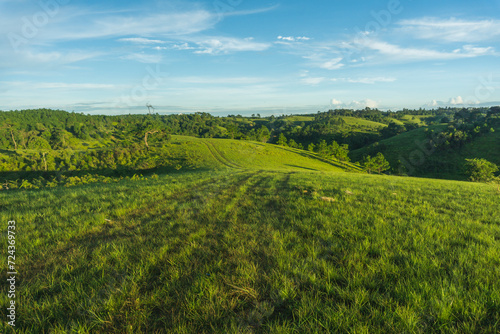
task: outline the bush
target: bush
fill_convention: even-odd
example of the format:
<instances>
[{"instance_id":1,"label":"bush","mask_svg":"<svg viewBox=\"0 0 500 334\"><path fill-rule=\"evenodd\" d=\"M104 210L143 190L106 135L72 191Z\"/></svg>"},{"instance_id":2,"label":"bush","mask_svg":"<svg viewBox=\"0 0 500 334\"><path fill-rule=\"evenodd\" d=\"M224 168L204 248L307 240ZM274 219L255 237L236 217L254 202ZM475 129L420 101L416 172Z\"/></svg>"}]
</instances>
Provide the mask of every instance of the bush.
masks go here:
<instances>
[{"instance_id":1,"label":"bush","mask_svg":"<svg viewBox=\"0 0 500 334\"><path fill-rule=\"evenodd\" d=\"M467 173L470 181L477 182L488 182L494 179L494 173L499 170L498 166L484 159L479 159L466 159L466 163Z\"/></svg>"}]
</instances>

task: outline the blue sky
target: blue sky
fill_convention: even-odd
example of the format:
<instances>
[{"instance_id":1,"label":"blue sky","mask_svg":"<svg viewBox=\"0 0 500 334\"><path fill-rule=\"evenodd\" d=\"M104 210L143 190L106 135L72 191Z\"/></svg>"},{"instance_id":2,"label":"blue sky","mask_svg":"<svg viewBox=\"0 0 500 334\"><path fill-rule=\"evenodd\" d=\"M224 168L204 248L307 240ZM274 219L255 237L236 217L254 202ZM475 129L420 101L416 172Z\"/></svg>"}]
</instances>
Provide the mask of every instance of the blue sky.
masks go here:
<instances>
[{"instance_id":1,"label":"blue sky","mask_svg":"<svg viewBox=\"0 0 500 334\"><path fill-rule=\"evenodd\" d=\"M470 106L500 104L500 0L456 1L399 0L369 1L263 1L259 0L155 1L0 0L0 110L48 107L77 112L115 114L147 112L146 103L152 104L158 113L172 113L202 111L220 115L240 113L285 114L342 108L371 108L390 109L448 106Z\"/></svg>"}]
</instances>

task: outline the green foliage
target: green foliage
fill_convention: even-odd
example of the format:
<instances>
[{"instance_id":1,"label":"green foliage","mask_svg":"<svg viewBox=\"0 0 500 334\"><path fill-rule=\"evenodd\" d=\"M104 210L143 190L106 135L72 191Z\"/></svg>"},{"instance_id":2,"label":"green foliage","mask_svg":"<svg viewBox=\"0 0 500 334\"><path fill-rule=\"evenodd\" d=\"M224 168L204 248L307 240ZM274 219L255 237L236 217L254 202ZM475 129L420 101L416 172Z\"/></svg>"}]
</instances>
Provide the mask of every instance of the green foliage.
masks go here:
<instances>
[{"instance_id":1,"label":"green foliage","mask_svg":"<svg viewBox=\"0 0 500 334\"><path fill-rule=\"evenodd\" d=\"M379 174L391 168L389 163L385 158L382 153L379 152L375 157L368 156L364 158L363 165L370 174L373 171L377 171Z\"/></svg>"},{"instance_id":2,"label":"green foliage","mask_svg":"<svg viewBox=\"0 0 500 334\"><path fill-rule=\"evenodd\" d=\"M280 133L277 143L277 145L282 146L288 146L286 137L285 137L283 133Z\"/></svg>"},{"instance_id":3,"label":"green foliage","mask_svg":"<svg viewBox=\"0 0 500 334\"><path fill-rule=\"evenodd\" d=\"M466 163L467 175L470 181L477 182L488 182L494 179L494 173L499 170L498 166L484 159L479 159L466 159Z\"/></svg>"},{"instance_id":4,"label":"green foliage","mask_svg":"<svg viewBox=\"0 0 500 334\"><path fill-rule=\"evenodd\" d=\"M298 148L298 144L294 141L296 140L290 139L288 142L288 146L292 148Z\"/></svg>"},{"instance_id":5,"label":"green foliage","mask_svg":"<svg viewBox=\"0 0 500 334\"><path fill-rule=\"evenodd\" d=\"M30 138L27 145L27 149L44 150L50 150L51 148L51 146L48 141L44 138L42 137L34 136Z\"/></svg>"}]
</instances>

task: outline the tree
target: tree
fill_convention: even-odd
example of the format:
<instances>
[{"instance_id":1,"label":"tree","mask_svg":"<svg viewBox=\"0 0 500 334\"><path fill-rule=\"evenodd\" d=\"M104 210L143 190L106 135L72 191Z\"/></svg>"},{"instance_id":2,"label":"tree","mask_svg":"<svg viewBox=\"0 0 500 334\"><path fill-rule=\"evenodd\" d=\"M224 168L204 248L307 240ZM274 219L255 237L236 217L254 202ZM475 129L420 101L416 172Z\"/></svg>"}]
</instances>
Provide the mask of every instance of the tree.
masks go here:
<instances>
[{"instance_id":1,"label":"tree","mask_svg":"<svg viewBox=\"0 0 500 334\"><path fill-rule=\"evenodd\" d=\"M258 141L265 142L267 142L269 139L271 135L270 131L269 130L266 126L262 126L258 131L257 133Z\"/></svg>"},{"instance_id":2,"label":"tree","mask_svg":"<svg viewBox=\"0 0 500 334\"><path fill-rule=\"evenodd\" d=\"M374 158L373 158L369 155L363 159L362 166L363 164L364 168L368 171L369 175L374 168L375 170L375 165Z\"/></svg>"},{"instance_id":3,"label":"tree","mask_svg":"<svg viewBox=\"0 0 500 334\"><path fill-rule=\"evenodd\" d=\"M294 139L289 139L288 144L289 147L294 148L298 148L298 144L296 143Z\"/></svg>"},{"instance_id":4,"label":"tree","mask_svg":"<svg viewBox=\"0 0 500 334\"><path fill-rule=\"evenodd\" d=\"M315 149L315 145L312 143L311 142L308 146L308 148L307 148L309 152L314 152Z\"/></svg>"},{"instance_id":5,"label":"tree","mask_svg":"<svg viewBox=\"0 0 500 334\"><path fill-rule=\"evenodd\" d=\"M62 149L66 148L66 137L65 130L61 128L57 128L52 132L51 143L52 148L57 149Z\"/></svg>"},{"instance_id":6,"label":"tree","mask_svg":"<svg viewBox=\"0 0 500 334\"><path fill-rule=\"evenodd\" d=\"M387 138L395 136L401 133L406 132L406 130L405 126L397 124L393 122L391 122L388 126L380 131L380 132L383 137L383 138Z\"/></svg>"},{"instance_id":7,"label":"tree","mask_svg":"<svg viewBox=\"0 0 500 334\"><path fill-rule=\"evenodd\" d=\"M486 182L490 181L494 179L494 173L499 170L498 166L484 159L480 159L474 158L476 159L466 159L466 163L467 175L469 176L469 180L475 182Z\"/></svg>"},{"instance_id":8,"label":"tree","mask_svg":"<svg viewBox=\"0 0 500 334\"><path fill-rule=\"evenodd\" d=\"M328 153L328 146L325 140L323 138L316 147L316 151L317 151L319 155L326 157Z\"/></svg>"},{"instance_id":9,"label":"tree","mask_svg":"<svg viewBox=\"0 0 500 334\"><path fill-rule=\"evenodd\" d=\"M368 172L369 174L373 170L375 170L379 172L377 173L382 173L382 172L387 170L391 167L389 163L385 158L382 153L379 152L375 157L372 157L368 155L364 160L363 165Z\"/></svg>"},{"instance_id":10,"label":"tree","mask_svg":"<svg viewBox=\"0 0 500 334\"><path fill-rule=\"evenodd\" d=\"M335 141L333 141L329 148L328 148L332 156L337 159L343 161L350 161L350 159L348 156L349 151L348 149L348 145L346 144L340 145Z\"/></svg>"},{"instance_id":11,"label":"tree","mask_svg":"<svg viewBox=\"0 0 500 334\"><path fill-rule=\"evenodd\" d=\"M375 161L375 167L378 171L379 174L389 169L390 168L390 164L389 163L385 158L381 152L378 152L374 159Z\"/></svg>"},{"instance_id":12,"label":"tree","mask_svg":"<svg viewBox=\"0 0 500 334\"><path fill-rule=\"evenodd\" d=\"M283 133L280 133L278 140L277 145L282 146L288 146L287 143L287 139Z\"/></svg>"}]
</instances>

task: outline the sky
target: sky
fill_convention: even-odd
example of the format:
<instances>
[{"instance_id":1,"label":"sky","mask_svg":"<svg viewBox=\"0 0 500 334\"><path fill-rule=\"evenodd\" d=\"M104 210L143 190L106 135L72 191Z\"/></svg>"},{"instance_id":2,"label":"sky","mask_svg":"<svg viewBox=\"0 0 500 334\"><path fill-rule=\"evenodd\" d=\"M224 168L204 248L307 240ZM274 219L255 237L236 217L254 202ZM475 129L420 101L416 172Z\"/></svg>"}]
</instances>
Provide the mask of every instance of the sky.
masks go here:
<instances>
[{"instance_id":1,"label":"sky","mask_svg":"<svg viewBox=\"0 0 500 334\"><path fill-rule=\"evenodd\" d=\"M500 104L500 0L459 1L455 0L371 0L265 1L259 0L157 1L0 0L0 111L33 108L49 108L93 114L110 114L147 113L148 102L159 113L209 112L215 115L240 114L274 114L311 113L339 108L396 110L404 108L433 108L445 106L487 106Z\"/></svg>"}]
</instances>

